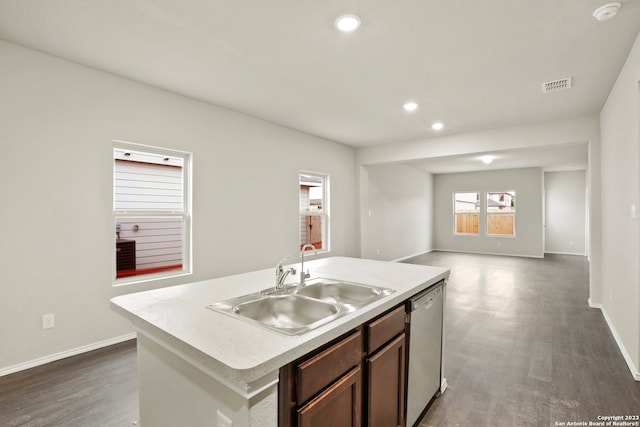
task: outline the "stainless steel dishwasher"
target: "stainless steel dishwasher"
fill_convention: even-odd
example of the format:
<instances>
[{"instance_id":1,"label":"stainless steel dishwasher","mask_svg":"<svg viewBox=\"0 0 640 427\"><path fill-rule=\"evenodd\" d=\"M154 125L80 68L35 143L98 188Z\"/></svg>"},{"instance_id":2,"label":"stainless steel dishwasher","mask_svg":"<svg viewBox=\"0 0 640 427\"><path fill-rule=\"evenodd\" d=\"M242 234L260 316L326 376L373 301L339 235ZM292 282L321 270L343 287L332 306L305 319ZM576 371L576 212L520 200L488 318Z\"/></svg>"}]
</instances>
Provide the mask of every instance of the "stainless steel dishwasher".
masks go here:
<instances>
[{"instance_id":1,"label":"stainless steel dishwasher","mask_svg":"<svg viewBox=\"0 0 640 427\"><path fill-rule=\"evenodd\" d=\"M407 404L406 425L410 427L414 425L433 397L439 390L441 383L442 334L443 326L443 292L444 280L437 284L407 300L406 308L410 324L409 330L407 394L406 400Z\"/></svg>"}]
</instances>

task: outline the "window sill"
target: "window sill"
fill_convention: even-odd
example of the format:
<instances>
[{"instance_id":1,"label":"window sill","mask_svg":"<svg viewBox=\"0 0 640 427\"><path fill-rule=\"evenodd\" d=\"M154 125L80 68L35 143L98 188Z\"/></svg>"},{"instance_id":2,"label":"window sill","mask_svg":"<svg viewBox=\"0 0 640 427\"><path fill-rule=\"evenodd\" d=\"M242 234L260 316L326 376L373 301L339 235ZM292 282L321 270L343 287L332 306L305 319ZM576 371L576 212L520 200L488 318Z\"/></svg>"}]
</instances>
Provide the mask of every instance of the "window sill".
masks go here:
<instances>
[{"instance_id":1,"label":"window sill","mask_svg":"<svg viewBox=\"0 0 640 427\"><path fill-rule=\"evenodd\" d=\"M192 275L192 272L187 270L181 269L180 270L172 269L172 270L147 273L148 274L141 274L131 275L114 279L113 287L125 286L162 280Z\"/></svg>"}]
</instances>

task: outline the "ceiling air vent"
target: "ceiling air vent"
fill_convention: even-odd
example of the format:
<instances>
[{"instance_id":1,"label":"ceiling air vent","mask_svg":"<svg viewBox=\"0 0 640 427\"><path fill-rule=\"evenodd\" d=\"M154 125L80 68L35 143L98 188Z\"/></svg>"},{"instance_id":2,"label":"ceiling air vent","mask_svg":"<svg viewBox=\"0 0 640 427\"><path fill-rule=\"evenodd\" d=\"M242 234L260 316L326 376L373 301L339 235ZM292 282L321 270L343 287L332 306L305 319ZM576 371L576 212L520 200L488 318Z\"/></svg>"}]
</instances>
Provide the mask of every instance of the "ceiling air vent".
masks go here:
<instances>
[{"instance_id":1,"label":"ceiling air vent","mask_svg":"<svg viewBox=\"0 0 640 427\"><path fill-rule=\"evenodd\" d=\"M554 93L563 90L568 89L572 87L572 79L573 78L570 77L561 79L547 82L542 84L542 89L543 93Z\"/></svg>"}]
</instances>

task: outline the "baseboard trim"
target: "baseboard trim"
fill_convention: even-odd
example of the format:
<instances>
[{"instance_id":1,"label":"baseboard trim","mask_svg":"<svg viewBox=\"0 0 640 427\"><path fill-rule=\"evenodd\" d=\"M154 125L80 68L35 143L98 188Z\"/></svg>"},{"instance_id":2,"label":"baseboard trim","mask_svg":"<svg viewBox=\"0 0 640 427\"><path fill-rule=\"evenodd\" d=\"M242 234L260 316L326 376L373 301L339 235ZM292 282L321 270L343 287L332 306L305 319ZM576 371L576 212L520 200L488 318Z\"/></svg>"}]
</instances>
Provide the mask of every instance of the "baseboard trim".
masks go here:
<instances>
[{"instance_id":1,"label":"baseboard trim","mask_svg":"<svg viewBox=\"0 0 640 427\"><path fill-rule=\"evenodd\" d=\"M500 253L489 252L475 251L459 250L447 249L441 249L435 248L430 252L436 251L441 252L464 253L483 255L502 256L521 257L525 258L529 258L544 259L544 253L541 255L518 254Z\"/></svg>"},{"instance_id":2,"label":"baseboard trim","mask_svg":"<svg viewBox=\"0 0 640 427\"><path fill-rule=\"evenodd\" d=\"M545 254L563 255L576 256L587 256L586 253L578 253L566 252L548 251L544 251Z\"/></svg>"},{"instance_id":3,"label":"baseboard trim","mask_svg":"<svg viewBox=\"0 0 640 427\"><path fill-rule=\"evenodd\" d=\"M419 256L433 252L433 249L422 252L416 253L411 255L396 259L389 261L391 262L395 262L397 263L402 262L409 259Z\"/></svg>"},{"instance_id":4,"label":"baseboard trim","mask_svg":"<svg viewBox=\"0 0 640 427\"><path fill-rule=\"evenodd\" d=\"M136 338L136 332L94 343L53 354L15 365L0 369L0 377L35 367L76 355L116 344Z\"/></svg>"},{"instance_id":5,"label":"baseboard trim","mask_svg":"<svg viewBox=\"0 0 640 427\"><path fill-rule=\"evenodd\" d=\"M598 309L602 310L603 306L601 303L595 303L590 299L592 298L588 298L588 304L590 308Z\"/></svg>"},{"instance_id":6,"label":"baseboard trim","mask_svg":"<svg viewBox=\"0 0 640 427\"><path fill-rule=\"evenodd\" d=\"M613 324L606 311L601 304L593 304L594 308L598 308L600 309L611 332L614 338L633 377L635 381L640 381L640 372L637 368L633 362ZM589 301L591 307L591 301ZM599 305L601 307L596 307Z\"/></svg>"}]
</instances>

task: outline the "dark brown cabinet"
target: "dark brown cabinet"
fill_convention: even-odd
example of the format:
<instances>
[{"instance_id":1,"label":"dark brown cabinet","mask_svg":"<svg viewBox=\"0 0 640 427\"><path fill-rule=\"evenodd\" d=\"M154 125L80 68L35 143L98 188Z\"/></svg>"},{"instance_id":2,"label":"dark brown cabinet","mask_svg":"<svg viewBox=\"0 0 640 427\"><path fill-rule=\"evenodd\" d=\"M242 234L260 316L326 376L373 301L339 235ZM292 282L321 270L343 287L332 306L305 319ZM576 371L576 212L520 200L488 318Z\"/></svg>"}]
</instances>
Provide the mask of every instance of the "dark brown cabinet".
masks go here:
<instances>
[{"instance_id":1,"label":"dark brown cabinet","mask_svg":"<svg viewBox=\"0 0 640 427\"><path fill-rule=\"evenodd\" d=\"M405 335L402 334L386 346L367 359L368 385L368 397L367 401L368 413L368 427L383 427L404 426L405 366Z\"/></svg>"},{"instance_id":2,"label":"dark brown cabinet","mask_svg":"<svg viewBox=\"0 0 640 427\"><path fill-rule=\"evenodd\" d=\"M389 311L366 325L367 347L366 369L368 382L366 406L367 410L367 426L372 427L389 427L404 426L405 364L406 345L405 340L405 309L403 305Z\"/></svg>"},{"instance_id":3,"label":"dark brown cabinet","mask_svg":"<svg viewBox=\"0 0 640 427\"><path fill-rule=\"evenodd\" d=\"M324 427L328 426L337 427L357 427L361 426L361 397L362 393L361 386L361 370L360 366L356 366L350 372L333 384L326 390L298 410L298 426L303 427Z\"/></svg>"},{"instance_id":4,"label":"dark brown cabinet","mask_svg":"<svg viewBox=\"0 0 640 427\"><path fill-rule=\"evenodd\" d=\"M357 427L361 426L362 376L363 339L361 330L357 329L280 369L279 396L279 423L280 427L289 426L323 427L329 425Z\"/></svg>"},{"instance_id":5,"label":"dark brown cabinet","mask_svg":"<svg viewBox=\"0 0 640 427\"><path fill-rule=\"evenodd\" d=\"M403 305L391 310L334 341L280 369L279 396L279 427L318 427L335 426L356 427L360 426L381 427L404 426L404 403L406 374L405 367L405 310Z\"/></svg>"}]
</instances>

